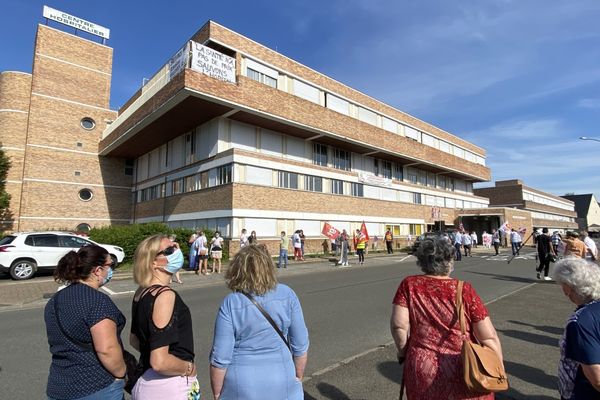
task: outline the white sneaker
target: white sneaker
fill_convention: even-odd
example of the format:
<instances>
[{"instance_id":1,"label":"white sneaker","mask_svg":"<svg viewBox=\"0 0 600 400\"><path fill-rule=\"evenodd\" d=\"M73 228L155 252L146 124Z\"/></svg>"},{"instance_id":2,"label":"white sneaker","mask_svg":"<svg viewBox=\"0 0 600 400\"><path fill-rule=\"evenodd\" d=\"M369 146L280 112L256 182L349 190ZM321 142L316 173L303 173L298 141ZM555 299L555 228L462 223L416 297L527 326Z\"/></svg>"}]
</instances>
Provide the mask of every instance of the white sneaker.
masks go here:
<instances>
[{"instance_id":1,"label":"white sneaker","mask_svg":"<svg viewBox=\"0 0 600 400\"><path fill-rule=\"evenodd\" d=\"M544 276L543 280L546 281L553 281L551 280L553 279L548 276Z\"/></svg>"}]
</instances>

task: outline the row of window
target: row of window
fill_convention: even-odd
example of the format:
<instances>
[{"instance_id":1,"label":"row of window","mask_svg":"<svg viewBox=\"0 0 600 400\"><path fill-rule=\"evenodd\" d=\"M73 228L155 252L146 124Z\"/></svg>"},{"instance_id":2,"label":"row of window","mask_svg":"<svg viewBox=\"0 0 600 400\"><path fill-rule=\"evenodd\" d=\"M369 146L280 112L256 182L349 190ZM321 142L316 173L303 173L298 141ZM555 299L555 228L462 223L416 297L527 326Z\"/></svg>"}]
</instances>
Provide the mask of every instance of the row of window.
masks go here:
<instances>
[{"instance_id":1,"label":"row of window","mask_svg":"<svg viewBox=\"0 0 600 400\"><path fill-rule=\"evenodd\" d=\"M574 218L570 217L553 214L537 212L531 212L532 218L550 220L557 221L570 222L574 222Z\"/></svg>"},{"instance_id":2,"label":"row of window","mask_svg":"<svg viewBox=\"0 0 600 400\"><path fill-rule=\"evenodd\" d=\"M143 202L174 195L191 192L211 187L227 184L232 182L232 164L227 164L206 171L172 180L139 190L137 196L137 202Z\"/></svg>"},{"instance_id":3,"label":"row of window","mask_svg":"<svg viewBox=\"0 0 600 400\"><path fill-rule=\"evenodd\" d=\"M537 195L523 191L523 199L526 201L531 201L540 204L542 204L571 211L574 211L574 205L568 205L558 201L552 200L546 197Z\"/></svg>"},{"instance_id":4,"label":"row of window","mask_svg":"<svg viewBox=\"0 0 600 400\"><path fill-rule=\"evenodd\" d=\"M472 183L439 175L412 167L406 167L406 181L414 184L436 188L450 191L459 190L464 192L473 193L473 188ZM377 176L388 179L392 179L404 181L404 168L400 163L377 159L373 159L373 173ZM338 169L348 171L352 171L351 156L350 152L333 148L332 154L331 167ZM328 157L328 146L320 143L313 143L313 164L326 167L330 165Z\"/></svg>"},{"instance_id":5,"label":"row of window","mask_svg":"<svg viewBox=\"0 0 600 400\"><path fill-rule=\"evenodd\" d=\"M354 117L362 121L396 134L400 134L423 144L437 149L474 163L485 165L485 159L477 154L421 131L343 99L325 91L324 105L320 93L320 89L299 80L291 78L292 82L290 93L345 115ZM279 72L271 68L250 59L246 59L246 76L249 78L274 88L278 88Z\"/></svg>"}]
</instances>

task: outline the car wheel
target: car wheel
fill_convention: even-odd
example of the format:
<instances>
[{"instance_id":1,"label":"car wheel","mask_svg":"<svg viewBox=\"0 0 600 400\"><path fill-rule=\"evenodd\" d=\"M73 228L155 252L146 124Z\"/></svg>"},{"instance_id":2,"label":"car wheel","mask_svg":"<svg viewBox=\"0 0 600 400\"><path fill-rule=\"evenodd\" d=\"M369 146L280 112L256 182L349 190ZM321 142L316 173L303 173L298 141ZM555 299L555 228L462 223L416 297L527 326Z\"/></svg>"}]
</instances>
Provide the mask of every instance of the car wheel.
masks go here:
<instances>
[{"instance_id":1,"label":"car wheel","mask_svg":"<svg viewBox=\"0 0 600 400\"><path fill-rule=\"evenodd\" d=\"M32 278L37 268L37 264L33 261L25 260L18 260L11 265L9 272L12 278L16 280L24 280Z\"/></svg>"},{"instance_id":2,"label":"car wheel","mask_svg":"<svg viewBox=\"0 0 600 400\"><path fill-rule=\"evenodd\" d=\"M110 256L112 261L112 266L111 266L113 269L117 268L118 264L118 260L116 256L111 254Z\"/></svg>"}]
</instances>

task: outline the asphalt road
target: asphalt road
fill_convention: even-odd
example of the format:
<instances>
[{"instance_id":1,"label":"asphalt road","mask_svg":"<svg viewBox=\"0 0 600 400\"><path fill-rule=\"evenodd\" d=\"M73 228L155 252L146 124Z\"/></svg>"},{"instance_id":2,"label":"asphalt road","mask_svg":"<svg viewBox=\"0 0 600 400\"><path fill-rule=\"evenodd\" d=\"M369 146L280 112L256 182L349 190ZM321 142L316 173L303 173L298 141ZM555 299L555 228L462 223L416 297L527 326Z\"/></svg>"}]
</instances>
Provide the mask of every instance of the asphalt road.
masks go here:
<instances>
[{"instance_id":1,"label":"asphalt road","mask_svg":"<svg viewBox=\"0 0 600 400\"><path fill-rule=\"evenodd\" d=\"M293 266L281 275L281 281L294 288L301 301L311 340L305 387L307 399L369 399L394 398L397 394L398 371L393 359L389 329L389 317L393 295L402 277L419 272L412 257L400 256L371 256L363 267L337 268L326 262L302 266L295 271ZM494 321L509 331L533 330L538 325L532 324L531 317L541 316L535 310L548 311L551 320L543 322L555 337L559 334L563 323L572 307L557 295L557 302L561 302L559 309L531 308L527 296L534 296L536 303L547 296L546 292L535 294L536 287L555 293L560 291L553 285L535 284L532 257L526 254L508 265L505 256L464 258L456 266L454 276L471 281L485 302L491 302L490 307ZM45 387L50 360L43 321L43 305L27 309L0 311L0 332L3 348L0 354L0 398L12 399L45 398ZM186 275L184 285L175 286L191 309L194 326L199 379L205 398L210 398L207 361L212 341L214 318L221 300L228 292L222 281L215 277L210 281L204 281L192 275ZM542 373L525 376L513 397L539 395L541 399L553 398L555 377L551 375L558 355L554 337L546 339L548 351L540 353L536 346L538 337L525 334L517 338L520 345L534 339L533 346L518 346L513 358L525 357L524 362L540 364ZM129 319L133 281L112 281L108 288L114 293L113 300ZM502 318L496 321L494 311L495 303ZM123 338L126 343L129 325L125 329ZM505 353L514 353L505 344ZM520 361L515 367L523 369Z\"/></svg>"}]
</instances>

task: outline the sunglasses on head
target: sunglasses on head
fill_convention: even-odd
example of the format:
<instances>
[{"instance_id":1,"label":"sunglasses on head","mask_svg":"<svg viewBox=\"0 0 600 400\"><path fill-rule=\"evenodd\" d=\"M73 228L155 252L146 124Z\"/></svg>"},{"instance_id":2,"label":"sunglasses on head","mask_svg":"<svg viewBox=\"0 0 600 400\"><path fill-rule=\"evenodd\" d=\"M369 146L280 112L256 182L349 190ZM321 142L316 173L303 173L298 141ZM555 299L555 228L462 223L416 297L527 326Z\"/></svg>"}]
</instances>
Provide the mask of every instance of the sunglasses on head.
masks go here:
<instances>
[{"instance_id":1,"label":"sunglasses on head","mask_svg":"<svg viewBox=\"0 0 600 400\"><path fill-rule=\"evenodd\" d=\"M176 249L176 247L174 246L170 246L162 250L157 253L157 256L162 255L168 256L174 253Z\"/></svg>"}]
</instances>

